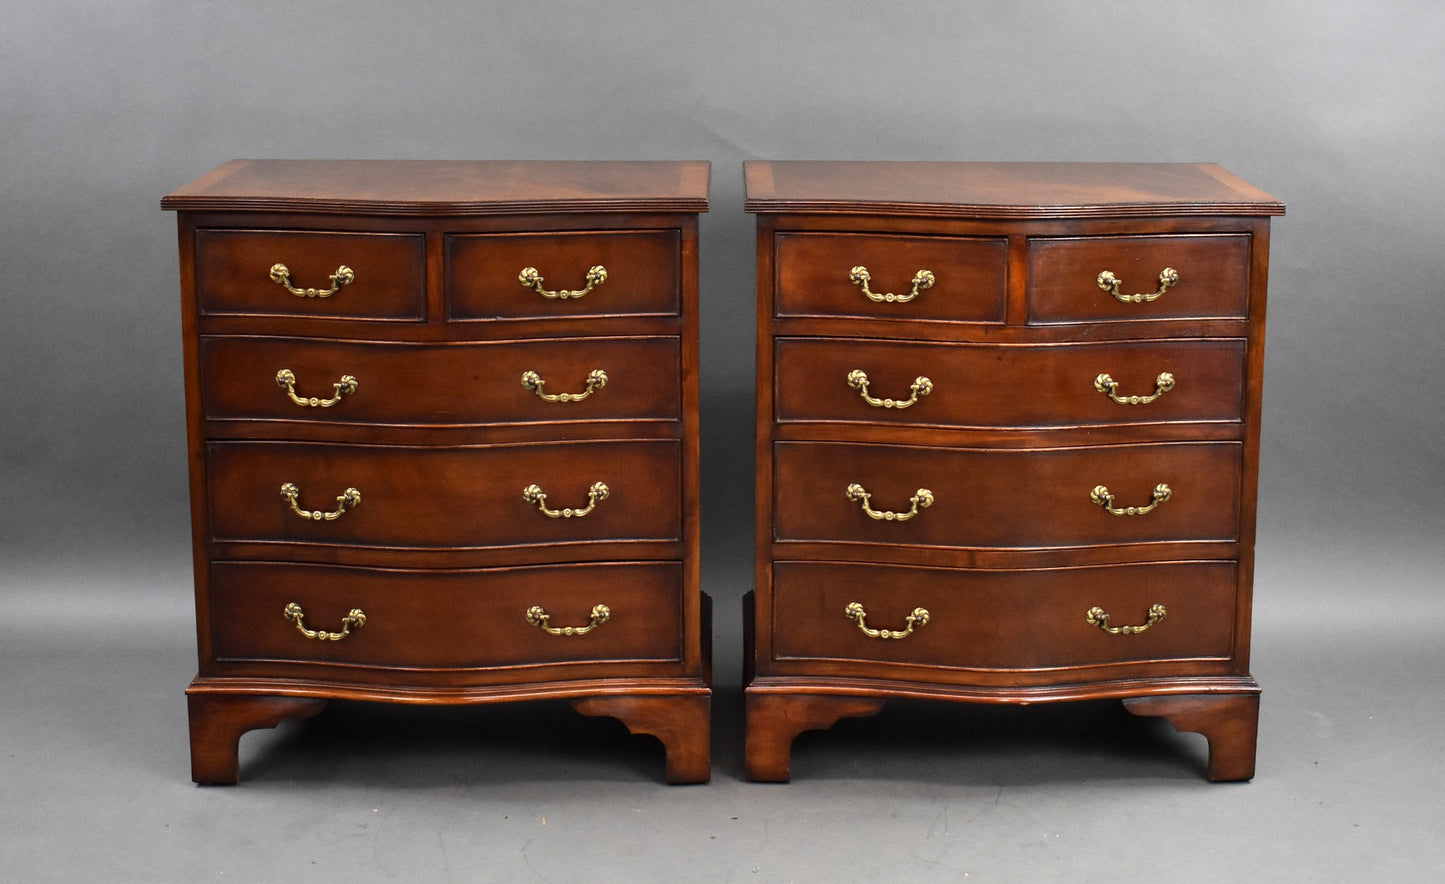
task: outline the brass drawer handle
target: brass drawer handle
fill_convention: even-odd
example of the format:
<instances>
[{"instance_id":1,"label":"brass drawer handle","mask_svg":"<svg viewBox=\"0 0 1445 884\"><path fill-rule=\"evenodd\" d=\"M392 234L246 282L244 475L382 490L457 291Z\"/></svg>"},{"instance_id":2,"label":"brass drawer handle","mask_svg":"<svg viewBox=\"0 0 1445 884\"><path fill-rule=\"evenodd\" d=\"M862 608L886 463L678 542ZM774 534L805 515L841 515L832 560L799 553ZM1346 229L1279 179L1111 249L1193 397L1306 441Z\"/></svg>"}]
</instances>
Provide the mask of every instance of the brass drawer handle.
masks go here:
<instances>
[{"instance_id":1,"label":"brass drawer handle","mask_svg":"<svg viewBox=\"0 0 1445 884\"><path fill-rule=\"evenodd\" d=\"M589 373L585 383L585 391L578 393L570 393L548 394L544 392L545 381L537 372L529 370L523 373L521 383L524 388L535 393L538 397L546 401L563 403L576 402L583 400L604 387L608 381L608 375L602 369L596 369Z\"/></svg>"},{"instance_id":2,"label":"brass drawer handle","mask_svg":"<svg viewBox=\"0 0 1445 884\"><path fill-rule=\"evenodd\" d=\"M315 397L302 397L297 395L295 389L297 380L295 374L289 369L284 368L276 374L276 382L279 387L285 389L291 401L301 406L316 407L330 407L340 402L343 396L355 393L359 386L357 379L353 376L343 375L339 381L333 384L335 391L334 396L328 399L322 399Z\"/></svg>"},{"instance_id":3,"label":"brass drawer handle","mask_svg":"<svg viewBox=\"0 0 1445 884\"><path fill-rule=\"evenodd\" d=\"M1110 270L1104 270L1099 274L1096 281L1099 288L1110 293L1119 301L1123 303L1135 303L1152 302L1162 296L1169 288L1178 283L1179 279L1179 272L1171 267L1165 267L1159 275L1159 288L1157 292L1128 295L1120 293L1119 288L1122 283Z\"/></svg>"},{"instance_id":4,"label":"brass drawer handle","mask_svg":"<svg viewBox=\"0 0 1445 884\"><path fill-rule=\"evenodd\" d=\"M599 264L588 269L586 276L586 288L579 290L567 290L549 291L543 288L543 278L535 267L526 267L520 273L518 279L523 286L534 290L545 298L563 300L580 298L607 281L608 273L604 266Z\"/></svg>"},{"instance_id":5,"label":"brass drawer handle","mask_svg":"<svg viewBox=\"0 0 1445 884\"><path fill-rule=\"evenodd\" d=\"M866 297L875 302L906 303L912 300L922 291L932 287L936 281L934 274L928 269L919 269L911 281L912 287L911 291L905 295L886 293L881 294L872 292L869 287L871 276L865 265L852 267L849 273L849 279L852 284L859 286Z\"/></svg>"},{"instance_id":6,"label":"brass drawer handle","mask_svg":"<svg viewBox=\"0 0 1445 884\"><path fill-rule=\"evenodd\" d=\"M533 606L528 609L525 616L528 623L538 627L548 634L560 636L577 636L584 635L610 619L610 608L604 604L599 604L593 607L589 624L585 626L575 627L571 626L561 627L553 627L549 625L550 616L542 606Z\"/></svg>"},{"instance_id":7,"label":"brass drawer handle","mask_svg":"<svg viewBox=\"0 0 1445 884\"><path fill-rule=\"evenodd\" d=\"M290 283L290 272L285 264L277 263L270 268L269 274L272 281L283 286L286 290L297 297L314 298L328 298L335 294L343 287L353 282L355 275L353 270L345 265L339 266L335 272L330 275L331 287L324 290L313 288L297 288Z\"/></svg>"},{"instance_id":8,"label":"brass drawer handle","mask_svg":"<svg viewBox=\"0 0 1445 884\"><path fill-rule=\"evenodd\" d=\"M1119 385L1108 373L1099 374L1094 381L1094 388L1100 393L1105 395L1116 403L1123 405L1135 405L1148 404L1156 401L1175 386L1175 379L1171 372L1161 372L1156 379L1155 392L1151 395L1119 396L1118 391Z\"/></svg>"},{"instance_id":9,"label":"brass drawer handle","mask_svg":"<svg viewBox=\"0 0 1445 884\"><path fill-rule=\"evenodd\" d=\"M290 482L286 482L281 487L281 494L289 503L292 510L302 518L313 521L325 520L330 521L338 519L350 508L356 507L361 501L361 493L355 487L347 488L342 495L337 497L338 507L334 512L313 511L305 510L298 505L299 487Z\"/></svg>"},{"instance_id":10,"label":"brass drawer handle","mask_svg":"<svg viewBox=\"0 0 1445 884\"><path fill-rule=\"evenodd\" d=\"M599 502L609 497L610 491L607 485L599 481L591 486L588 493L589 503L585 508L579 509L566 508L559 510L547 509L546 502L547 495L537 484L530 484L523 491L523 497L527 502L536 506L541 513L551 518L565 518L582 517L590 514Z\"/></svg>"},{"instance_id":11,"label":"brass drawer handle","mask_svg":"<svg viewBox=\"0 0 1445 884\"><path fill-rule=\"evenodd\" d=\"M845 493L849 500L860 504L863 511L874 520L897 521L904 521L914 518L921 510L933 505L935 495L928 489L920 487L910 499L910 511L903 513L884 511L877 511L871 508L870 503L871 496L861 485L854 483L847 487Z\"/></svg>"},{"instance_id":12,"label":"brass drawer handle","mask_svg":"<svg viewBox=\"0 0 1445 884\"><path fill-rule=\"evenodd\" d=\"M1168 484L1160 483L1153 490L1150 504L1140 507L1131 506L1122 508L1113 506L1114 496L1106 486L1100 485L1096 486L1091 490L1090 497L1093 503L1102 507L1110 513L1117 516L1129 516L1142 515L1150 512L1172 497L1172 489Z\"/></svg>"},{"instance_id":13,"label":"brass drawer handle","mask_svg":"<svg viewBox=\"0 0 1445 884\"><path fill-rule=\"evenodd\" d=\"M1143 632L1163 619L1167 614L1164 604L1154 604L1149 609L1146 623L1137 626L1127 625L1116 627L1109 626L1109 615L1100 607L1092 607L1086 613L1086 620L1089 624L1097 627L1107 633L1129 635Z\"/></svg>"},{"instance_id":14,"label":"brass drawer handle","mask_svg":"<svg viewBox=\"0 0 1445 884\"><path fill-rule=\"evenodd\" d=\"M286 605L283 612L285 619L293 622L300 633L308 639L324 641L339 641L348 636L352 628L359 629L365 625L367 619L365 614L360 608L354 608L343 618L341 632L330 632L307 629L303 622L304 614L303 610L298 603L292 602Z\"/></svg>"},{"instance_id":15,"label":"brass drawer handle","mask_svg":"<svg viewBox=\"0 0 1445 884\"><path fill-rule=\"evenodd\" d=\"M847 376L847 385L858 391L862 399L870 406L893 409L903 409L915 404L918 400L932 392L934 383L926 376L918 376L911 386L911 396L908 400L881 399L871 396L868 389L869 379L866 373L859 369L853 369Z\"/></svg>"},{"instance_id":16,"label":"brass drawer handle","mask_svg":"<svg viewBox=\"0 0 1445 884\"><path fill-rule=\"evenodd\" d=\"M917 607L905 618L906 627L904 630L872 629L866 625L866 611L861 603L851 602L845 608L845 616L856 623L860 631L873 638L902 640L912 634L915 628L927 625L930 619L930 614L925 608Z\"/></svg>"}]
</instances>

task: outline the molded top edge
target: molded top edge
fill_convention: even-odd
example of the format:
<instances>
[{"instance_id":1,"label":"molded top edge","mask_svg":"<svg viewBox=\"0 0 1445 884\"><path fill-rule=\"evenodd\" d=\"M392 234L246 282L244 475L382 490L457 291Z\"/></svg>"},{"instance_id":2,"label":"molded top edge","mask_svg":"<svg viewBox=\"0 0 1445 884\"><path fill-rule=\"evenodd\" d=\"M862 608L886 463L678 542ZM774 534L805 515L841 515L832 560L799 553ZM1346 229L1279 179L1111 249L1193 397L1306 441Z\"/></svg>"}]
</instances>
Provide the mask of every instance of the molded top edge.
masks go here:
<instances>
[{"instance_id":1,"label":"molded top edge","mask_svg":"<svg viewBox=\"0 0 1445 884\"><path fill-rule=\"evenodd\" d=\"M1284 215L1285 207L1279 200L1216 165L1176 163L988 163L946 162L751 161L744 164L747 211L758 213L857 213L1005 219L1174 216L1183 215L1251 216Z\"/></svg>"},{"instance_id":2,"label":"molded top edge","mask_svg":"<svg viewBox=\"0 0 1445 884\"><path fill-rule=\"evenodd\" d=\"M162 198L161 209L184 211L290 211L411 215L506 214L541 212L707 212L710 164L706 162L616 161L301 160L239 160L231 161Z\"/></svg>"}]
</instances>

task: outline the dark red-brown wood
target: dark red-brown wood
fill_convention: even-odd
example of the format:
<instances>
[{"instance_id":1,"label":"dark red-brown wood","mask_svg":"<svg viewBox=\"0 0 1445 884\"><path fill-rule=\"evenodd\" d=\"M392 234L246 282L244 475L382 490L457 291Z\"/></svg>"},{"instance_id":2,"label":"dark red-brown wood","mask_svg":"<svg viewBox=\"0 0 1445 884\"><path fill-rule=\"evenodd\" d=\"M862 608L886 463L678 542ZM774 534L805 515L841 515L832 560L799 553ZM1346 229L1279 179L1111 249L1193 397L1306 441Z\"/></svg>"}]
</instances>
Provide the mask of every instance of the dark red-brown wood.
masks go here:
<instances>
[{"instance_id":1,"label":"dark red-brown wood","mask_svg":"<svg viewBox=\"0 0 1445 884\"><path fill-rule=\"evenodd\" d=\"M675 439L615 442L550 442L497 446L412 447L279 442L212 442L207 451L208 480L213 490L210 519L216 541L253 541L390 548L476 548L631 540L680 540L682 517L680 446ZM299 488L298 505L306 511L337 512L338 497L351 487L362 493L361 502L333 520L309 520L298 515L279 491L285 482ZM600 481L608 492L585 516L553 519L524 497L523 491L533 484L544 490L549 511L589 507L589 489Z\"/></svg>"},{"instance_id":2,"label":"dark red-brown wood","mask_svg":"<svg viewBox=\"0 0 1445 884\"><path fill-rule=\"evenodd\" d=\"M1219 318L1238 319L1247 318L1250 238L1244 234L1224 235L1187 235L1118 237L1041 238L1030 241L1029 292L1029 315L1031 323L1096 322L1137 322L1142 320ZM1106 271L1115 274L1122 297L1157 294L1161 289L1160 275L1169 268L1179 275L1157 299L1123 302L1099 284L1099 276Z\"/></svg>"},{"instance_id":3,"label":"dark red-brown wood","mask_svg":"<svg viewBox=\"0 0 1445 884\"><path fill-rule=\"evenodd\" d=\"M321 698L234 694L210 694L190 692L187 699L191 724L190 735L193 781L199 784L214 785L231 785L237 782L239 765L238 750L240 737L251 730L275 727L287 719L311 717L319 713L327 703Z\"/></svg>"},{"instance_id":4,"label":"dark red-brown wood","mask_svg":"<svg viewBox=\"0 0 1445 884\"><path fill-rule=\"evenodd\" d=\"M680 696L638 696L625 694L587 697L572 701L574 708L584 715L613 717L623 722L631 733L652 735L663 743L666 755L665 778L669 784L680 785L706 783L711 777L710 732L710 697L705 693L697 692Z\"/></svg>"},{"instance_id":5,"label":"dark red-brown wood","mask_svg":"<svg viewBox=\"0 0 1445 884\"><path fill-rule=\"evenodd\" d=\"M747 771L754 780L786 780L791 742L798 732L876 710L890 696L1004 704L1115 698L1209 737L1213 780L1252 776L1259 688L1248 671L1269 217L1284 213L1276 199L1213 165L749 162L746 207L757 214L757 573L748 616ZM854 264L867 264L877 292L908 293L912 273L931 269L937 282L908 301L870 302L846 276ZM934 502L906 519L873 519L844 492L854 482L866 488L874 511L906 515L919 488L931 490ZM1150 513L1114 516L1090 500L1095 485L1107 486L1119 508L1147 506L1160 482L1173 494ZM1108 373L1122 397L1154 395L1161 371L1173 374L1174 386L1151 403L1117 404L1094 387ZM1166 266L1179 277L1154 300L1123 303L1098 285L1103 270L1116 275L1123 295L1156 293ZM863 605L872 637L844 614L851 601ZM869 404L847 376L864 371L872 398L894 403ZM1094 606L1107 613L1112 634L1087 621ZM920 376L932 382L926 396L911 391Z\"/></svg>"},{"instance_id":6,"label":"dark red-brown wood","mask_svg":"<svg viewBox=\"0 0 1445 884\"><path fill-rule=\"evenodd\" d=\"M407 571L255 562L217 562L212 569L212 634L217 662L230 676L265 672L258 664L285 662L310 669L316 678L355 680L382 677L381 670L395 670L391 678L408 679L407 669L467 670L470 681L505 680L516 667L551 667L560 672L590 663L676 663L681 660L682 610L677 589L681 576L677 563L610 563L448 571L428 569ZM337 632L349 611L360 609L367 621L341 641L308 641L282 613L290 602L302 607L306 628ZM548 634L525 618L534 605L545 609L552 628L587 627L595 605L607 605L610 617L583 635Z\"/></svg>"},{"instance_id":7,"label":"dark red-brown wood","mask_svg":"<svg viewBox=\"0 0 1445 884\"><path fill-rule=\"evenodd\" d=\"M586 714L612 715L665 743L669 782L708 779L710 668L698 554L697 212L707 209L708 164L238 160L166 196L161 206L178 211L199 671L189 690L194 775L197 782L236 782L240 734L315 711L329 698L439 705L569 698ZM594 264L605 264L609 279L581 297L548 298L518 280L523 267L537 267L547 290L577 292ZM354 486L362 498L334 519L302 519L280 493L284 482L296 484L304 511L337 512L339 496ZM524 372L536 372L548 394L579 394L599 368L608 382L582 401L546 402L521 383ZM587 515L550 517L523 496L528 484L541 487L550 511L582 510L596 481L609 491ZM331 399L343 374L358 384L331 406L297 405L275 378L290 369L298 397ZM543 608L558 636L527 620L532 606ZM271 277L280 262L299 296ZM335 287L329 278L345 265L352 281ZM307 637L285 611L299 605ZM598 604L610 612L586 633Z\"/></svg>"},{"instance_id":8,"label":"dark red-brown wood","mask_svg":"<svg viewBox=\"0 0 1445 884\"><path fill-rule=\"evenodd\" d=\"M213 229L200 229L195 237L199 311L207 315L289 315L301 317L421 321L425 316L424 236L416 233L355 233ZM330 295L296 296L270 274L276 263L286 266L290 286L301 290L336 291ZM352 271L351 282L330 279L344 266Z\"/></svg>"},{"instance_id":9,"label":"dark red-brown wood","mask_svg":"<svg viewBox=\"0 0 1445 884\"><path fill-rule=\"evenodd\" d=\"M776 420L783 423L831 421L899 426L1058 428L1101 425L1224 422L1242 421L1245 340L1239 339L1175 340L1119 343L1015 346L984 344L926 344L868 339L801 338L777 337ZM1162 373L1171 375L1174 385L1152 402L1122 405L1096 389L1095 380L1103 373L1118 384L1118 398L1156 396ZM872 404L847 380L853 371L863 371L871 398L894 401L894 407ZM913 400L912 387L920 376L930 381L924 392Z\"/></svg>"},{"instance_id":10,"label":"dark red-brown wood","mask_svg":"<svg viewBox=\"0 0 1445 884\"><path fill-rule=\"evenodd\" d=\"M794 668L825 660L833 671L866 675L890 672L892 677L967 683L1002 674L1023 685L1056 682L1088 668L1145 671L1152 664L1194 661L1218 664L1232 657L1235 569L1232 562L1189 562L1005 571L962 570L875 565L780 561L774 565L774 651L776 663ZM869 629L905 630L909 614L920 607L930 615L904 639L871 638L844 614L848 604L862 604ZM1086 614L1095 606L1105 610L1113 627L1145 625L1151 605L1165 605L1166 617L1138 634L1109 634L1089 623Z\"/></svg>"},{"instance_id":11,"label":"dark red-brown wood","mask_svg":"<svg viewBox=\"0 0 1445 884\"><path fill-rule=\"evenodd\" d=\"M1214 164L1006 163L819 161L752 161L745 164L746 210L762 214L855 213L870 216L855 227L875 228L874 217L975 218L979 219L1172 218L1183 216L1264 216L1285 214L1283 203Z\"/></svg>"},{"instance_id":12,"label":"dark red-brown wood","mask_svg":"<svg viewBox=\"0 0 1445 884\"><path fill-rule=\"evenodd\" d=\"M301 421L327 426L354 424L480 426L550 423L593 424L606 421L678 421L681 416L680 342L676 336L575 338L491 343L409 344L381 341L350 341L226 335L201 339L201 366L208 419L234 421ZM298 405L275 380L281 370L290 370L298 397L326 401L336 397L336 385L345 375L356 379L355 390L329 406ZM521 382L528 371L542 380L541 392L549 396L587 394L589 374L601 370L606 382L583 399L564 402L544 400Z\"/></svg>"},{"instance_id":13,"label":"dark red-brown wood","mask_svg":"<svg viewBox=\"0 0 1445 884\"><path fill-rule=\"evenodd\" d=\"M778 316L849 316L935 319L943 321L994 323L1003 322L1007 242L1000 238L938 237L803 233L779 236L775 309ZM854 267L865 267L869 273L868 291L886 300L871 299L850 276ZM922 270L932 273L935 282L914 294L912 280ZM904 303L897 300L899 296L911 298Z\"/></svg>"},{"instance_id":14,"label":"dark red-brown wood","mask_svg":"<svg viewBox=\"0 0 1445 884\"><path fill-rule=\"evenodd\" d=\"M778 442L774 448L774 541L848 542L908 546L1040 548L1173 541L1238 540L1237 477L1243 446L1232 442L1184 443L1049 449L1003 450L818 442ZM845 491L856 482L868 492L873 511L905 515L912 511L910 501L920 488L931 492L933 503L903 522L873 519ZM1135 516L1115 515L1093 502L1091 491L1102 484L1115 498L1114 508L1150 506L1158 484L1169 485L1171 496L1152 510Z\"/></svg>"},{"instance_id":15,"label":"dark red-brown wood","mask_svg":"<svg viewBox=\"0 0 1445 884\"><path fill-rule=\"evenodd\" d=\"M1124 707L1134 715L1166 718L1179 731L1200 733L1206 737L1209 746L1208 761L1208 776L1213 781L1246 781L1254 777L1258 725L1259 693L1232 694L1160 695L1125 698Z\"/></svg>"},{"instance_id":16,"label":"dark red-brown wood","mask_svg":"<svg viewBox=\"0 0 1445 884\"><path fill-rule=\"evenodd\" d=\"M182 211L289 211L357 216L456 216L604 212L697 213L707 211L710 168L707 162L611 161L479 161L427 160L237 159L215 169L163 198L161 208Z\"/></svg>"},{"instance_id":17,"label":"dark red-brown wood","mask_svg":"<svg viewBox=\"0 0 1445 884\"><path fill-rule=\"evenodd\" d=\"M793 694L768 694L749 692L746 697L745 773L750 780L762 782L787 782L790 778L791 744L798 735L807 730L823 730L831 727L843 718L873 716L885 706L885 699L869 697Z\"/></svg>"},{"instance_id":18,"label":"dark red-brown wood","mask_svg":"<svg viewBox=\"0 0 1445 884\"><path fill-rule=\"evenodd\" d=\"M447 236L445 243L448 317L457 320L505 320L571 317L609 317L640 315L675 316L679 311L680 240L677 230ZM519 282L520 273L531 266L540 276L543 290L568 295L548 299ZM596 265L605 268L606 278L588 290L588 270Z\"/></svg>"}]
</instances>

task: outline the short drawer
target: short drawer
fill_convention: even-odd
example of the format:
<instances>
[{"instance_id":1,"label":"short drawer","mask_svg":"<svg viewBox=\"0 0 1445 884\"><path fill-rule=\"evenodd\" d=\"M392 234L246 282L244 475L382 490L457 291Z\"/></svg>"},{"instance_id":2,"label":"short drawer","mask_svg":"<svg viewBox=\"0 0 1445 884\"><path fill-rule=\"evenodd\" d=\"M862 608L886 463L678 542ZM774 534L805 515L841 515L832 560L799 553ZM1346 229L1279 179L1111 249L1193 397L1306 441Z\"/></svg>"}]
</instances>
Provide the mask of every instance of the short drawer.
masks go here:
<instances>
[{"instance_id":1,"label":"short drawer","mask_svg":"<svg viewBox=\"0 0 1445 884\"><path fill-rule=\"evenodd\" d=\"M928 344L846 339L780 338L775 341L775 414L779 422L858 422L965 427L1032 428L1197 421L1238 422L1243 416L1245 341L1238 339L1186 340L1093 344L1023 345Z\"/></svg>"},{"instance_id":2,"label":"short drawer","mask_svg":"<svg viewBox=\"0 0 1445 884\"><path fill-rule=\"evenodd\" d=\"M779 442L774 448L774 504L777 541L842 542L934 547L1047 548L1151 542L1236 540L1238 535L1242 446L1236 442L1168 443L1028 450L1008 449L963 449L841 443Z\"/></svg>"},{"instance_id":3,"label":"short drawer","mask_svg":"<svg viewBox=\"0 0 1445 884\"><path fill-rule=\"evenodd\" d=\"M391 320L424 320L426 310L424 237L420 234L407 234L205 229L196 233L196 266L199 309L203 315L241 314Z\"/></svg>"},{"instance_id":4,"label":"short drawer","mask_svg":"<svg viewBox=\"0 0 1445 884\"><path fill-rule=\"evenodd\" d=\"M773 565L773 654L778 660L835 660L980 670L1032 670L1158 661L1227 659L1233 655L1237 566L1232 562L1155 563L1017 571L986 571L836 563L783 562Z\"/></svg>"},{"instance_id":5,"label":"short drawer","mask_svg":"<svg viewBox=\"0 0 1445 884\"><path fill-rule=\"evenodd\" d=\"M274 442L210 442L206 454L213 539L381 548L471 548L620 541L677 541L681 533L681 448L675 440L464 446L439 448Z\"/></svg>"},{"instance_id":6,"label":"short drawer","mask_svg":"<svg viewBox=\"0 0 1445 884\"><path fill-rule=\"evenodd\" d=\"M1034 324L1161 319L1246 319L1249 308L1250 237L1244 234L1215 235L1137 236L1032 239L1030 245L1029 321ZM1107 272L1117 281L1117 287L1101 276Z\"/></svg>"},{"instance_id":7,"label":"short drawer","mask_svg":"<svg viewBox=\"0 0 1445 884\"><path fill-rule=\"evenodd\" d=\"M301 420L348 424L476 425L480 424L647 420L677 421L681 417L680 340L674 337L598 337L499 343L415 344L268 337L203 336L200 343L203 408L208 419Z\"/></svg>"},{"instance_id":8,"label":"short drawer","mask_svg":"<svg viewBox=\"0 0 1445 884\"><path fill-rule=\"evenodd\" d=\"M214 655L220 661L323 663L382 668L472 669L606 661L675 661L681 658L681 568L676 562L573 565L507 569L440 571L383 571L335 566L226 562L211 564L210 625ZM309 638L301 629L319 634Z\"/></svg>"},{"instance_id":9,"label":"short drawer","mask_svg":"<svg viewBox=\"0 0 1445 884\"><path fill-rule=\"evenodd\" d=\"M447 310L450 319L460 320L622 316L672 316L680 314L681 266L680 230L645 231L573 231L550 233L451 235L445 239Z\"/></svg>"},{"instance_id":10,"label":"short drawer","mask_svg":"<svg viewBox=\"0 0 1445 884\"><path fill-rule=\"evenodd\" d=\"M976 323L1002 323L1005 318L1005 286L1007 271L1007 241L1002 238L978 238L836 233L780 233L775 238L776 314L780 317L855 317L872 319L933 320Z\"/></svg>"}]
</instances>

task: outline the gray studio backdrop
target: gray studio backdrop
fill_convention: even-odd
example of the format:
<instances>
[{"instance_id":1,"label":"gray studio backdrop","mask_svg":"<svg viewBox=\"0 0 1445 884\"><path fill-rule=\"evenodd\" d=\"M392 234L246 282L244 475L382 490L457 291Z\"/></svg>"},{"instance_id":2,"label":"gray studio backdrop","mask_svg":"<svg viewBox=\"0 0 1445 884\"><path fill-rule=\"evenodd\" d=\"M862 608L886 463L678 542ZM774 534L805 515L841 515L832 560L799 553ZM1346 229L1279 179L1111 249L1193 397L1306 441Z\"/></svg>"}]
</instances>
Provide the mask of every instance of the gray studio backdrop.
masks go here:
<instances>
[{"instance_id":1,"label":"gray studio backdrop","mask_svg":"<svg viewBox=\"0 0 1445 884\"><path fill-rule=\"evenodd\" d=\"M232 157L708 159L713 165L712 210L701 227L705 584L717 602L719 679L737 681L739 596L749 588L751 552L753 218L742 213L741 164L747 158L1159 161L1216 161L1285 201L1289 215L1274 222L1260 516L1260 573L1320 566L1341 577L1326 591L1281 597L1263 580L1257 590L1261 616L1349 617L1361 588L1372 595L1360 617L1392 618L1444 563L1445 414L1439 338L1444 329L1445 5L1431 2L785 2L555 2L508 2L49 0L0 3L0 536L0 612L55 621L146 611L188 629L186 478L174 219L156 205L164 193Z\"/></svg>"}]
</instances>

